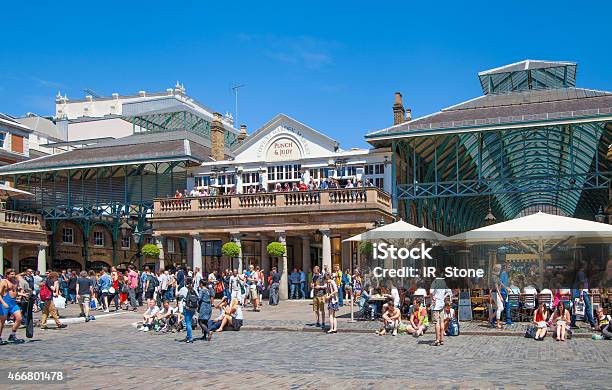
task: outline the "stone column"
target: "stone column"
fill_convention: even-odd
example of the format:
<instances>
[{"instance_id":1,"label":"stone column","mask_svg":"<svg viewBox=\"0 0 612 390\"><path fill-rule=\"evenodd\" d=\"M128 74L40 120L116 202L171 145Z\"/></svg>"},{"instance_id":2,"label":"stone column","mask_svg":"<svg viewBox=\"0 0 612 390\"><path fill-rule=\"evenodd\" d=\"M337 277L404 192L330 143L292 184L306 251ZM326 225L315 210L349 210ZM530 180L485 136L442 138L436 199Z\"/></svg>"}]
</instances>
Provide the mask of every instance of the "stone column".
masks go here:
<instances>
[{"instance_id":1,"label":"stone column","mask_svg":"<svg viewBox=\"0 0 612 390\"><path fill-rule=\"evenodd\" d=\"M270 259L267 250L268 241L267 238L262 238L261 241L261 262L262 270L266 276L270 271Z\"/></svg>"},{"instance_id":2,"label":"stone column","mask_svg":"<svg viewBox=\"0 0 612 390\"><path fill-rule=\"evenodd\" d=\"M352 268L351 263L351 243L349 242L341 242L341 252L342 250L341 259L342 259L341 270L344 272L348 267L348 269Z\"/></svg>"},{"instance_id":3,"label":"stone column","mask_svg":"<svg viewBox=\"0 0 612 390\"><path fill-rule=\"evenodd\" d=\"M322 265L324 270L327 264L328 271L332 271L332 261L331 246L330 233L330 229L320 229L322 236Z\"/></svg>"},{"instance_id":4,"label":"stone column","mask_svg":"<svg viewBox=\"0 0 612 390\"><path fill-rule=\"evenodd\" d=\"M231 236L232 240L237 244L240 249L240 251L237 257L237 261L238 263L236 267L232 267L237 269L239 274L242 274L243 270L243 260L241 244L241 234L239 233L232 233Z\"/></svg>"},{"instance_id":5,"label":"stone column","mask_svg":"<svg viewBox=\"0 0 612 390\"><path fill-rule=\"evenodd\" d=\"M306 236L302 237L302 267L303 271L307 274L311 271L311 267L310 246L310 238L309 236Z\"/></svg>"},{"instance_id":6,"label":"stone column","mask_svg":"<svg viewBox=\"0 0 612 390\"><path fill-rule=\"evenodd\" d=\"M46 271L46 249L47 245L45 244L43 245L39 245L38 248L38 261L37 268L40 272L40 273L44 275Z\"/></svg>"},{"instance_id":7,"label":"stone column","mask_svg":"<svg viewBox=\"0 0 612 390\"><path fill-rule=\"evenodd\" d=\"M187 237L186 241L185 256L186 262L185 266L187 266L193 268L193 240Z\"/></svg>"},{"instance_id":8,"label":"stone column","mask_svg":"<svg viewBox=\"0 0 612 390\"><path fill-rule=\"evenodd\" d=\"M193 271L195 272L195 269L198 268L202 271L202 256L201 237L198 233L190 235L192 236L193 253L192 262Z\"/></svg>"},{"instance_id":9,"label":"stone column","mask_svg":"<svg viewBox=\"0 0 612 390\"><path fill-rule=\"evenodd\" d=\"M160 236L155 236L155 240L156 244L160 251L158 262L158 269L160 269L160 270L165 268L165 257L163 243L163 238Z\"/></svg>"},{"instance_id":10,"label":"stone column","mask_svg":"<svg viewBox=\"0 0 612 390\"><path fill-rule=\"evenodd\" d=\"M0 275L4 275L4 246L5 246L7 242L5 241L0 241Z\"/></svg>"},{"instance_id":11,"label":"stone column","mask_svg":"<svg viewBox=\"0 0 612 390\"><path fill-rule=\"evenodd\" d=\"M16 245L12 245L12 252L11 265L13 269L17 273L19 269L19 264L20 258L19 254L20 246Z\"/></svg>"},{"instance_id":12,"label":"stone column","mask_svg":"<svg viewBox=\"0 0 612 390\"><path fill-rule=\"evenodd\" d=\"M235 174L236 179L235 182L236 189L236 193L239 194L245 193L243 190L242 171L237 171ZM248 189L247 187L247 191L248 193Z\"/></svg>"},{"instance_id":13,"label":"stone column","mask_svg":"<svg viewBox=\"0 0 612 390\"><path fill-rule=\"evenodd\" d=\"M289 296L288 285L287 255L286 249L284 254L279 262L279 271L281 275L280 285L279 290L280 299L287 300ZM285 232L278 232L278 242L286 247L286 236Z\"/></svg>"}]
</instances>

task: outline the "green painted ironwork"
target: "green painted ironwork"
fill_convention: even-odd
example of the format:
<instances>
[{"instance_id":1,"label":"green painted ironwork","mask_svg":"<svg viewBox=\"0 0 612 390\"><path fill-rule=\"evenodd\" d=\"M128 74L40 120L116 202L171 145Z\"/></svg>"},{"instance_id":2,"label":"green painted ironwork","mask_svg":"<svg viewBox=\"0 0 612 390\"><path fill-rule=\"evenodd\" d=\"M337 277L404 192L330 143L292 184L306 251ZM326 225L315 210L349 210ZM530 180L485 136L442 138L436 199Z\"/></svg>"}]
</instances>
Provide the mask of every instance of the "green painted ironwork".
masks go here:
<instances>
[{"instance_id":1,"label":"green painted ironwork","mask_svg":"<svg viewBox=\"0 0 612 390\"><path fill-rule=\"evenodd\" d=\"M129 117L124 117L124 119L132 123L134 134L175 131L189 131L209 139L211 138L211 123L206 119L190 111L178 111L174 112L149 114ZM225 131L225 146L229 149L238 146L238 134L234 131Z\"/></svg>"},{"instance_id":2,"label":"green painted ironwork","mask_svg":"<svg viewBox=\"0 0 612 390\"><path fill-rule=\"evenodd\" d=\"M172 196L176 190L184 190L187 184L186 165L185 161L174 161L143 164L135 164L77 169L69 169L49 172L12 175L12 179L17 188L31 192L34 196L27 199L13 201L12 209L40 213L44 219L51 234L50 241L50 256L53 261L56 257L55 236L61 221L68 221L78 225L83 235L83 256L87 265L89 259L89 249L88 242L94 225L103 225L110 231L112 239L113 255L113 263L117 265L118 244L120 239L119 232L122 221L127 220L138 226L140 232L145 231L152 213L154 198Z\"/></svg>"},{"instance_id":3,"label":"green painted ironwork","mask_svg":"<svg viewBox=\"0 0 612 390\"><path fill-rule=\"evenodd\" d=\"M567 124L561 125L416 137L394 141L397 145L394 155L405 164L405 174L394 188L398 200L403 200L403 209L400 215L415 223L441 227L448 234L481 226L490 206L498 220L514 218L527 208L537 205L544 207L554 207L566 214L591 219L601 205L607 204L607 191L612 182L612 168L606 159L607 147L612 141L609 126L603 122L586 124Z\"/></svg>"}]
</instances>

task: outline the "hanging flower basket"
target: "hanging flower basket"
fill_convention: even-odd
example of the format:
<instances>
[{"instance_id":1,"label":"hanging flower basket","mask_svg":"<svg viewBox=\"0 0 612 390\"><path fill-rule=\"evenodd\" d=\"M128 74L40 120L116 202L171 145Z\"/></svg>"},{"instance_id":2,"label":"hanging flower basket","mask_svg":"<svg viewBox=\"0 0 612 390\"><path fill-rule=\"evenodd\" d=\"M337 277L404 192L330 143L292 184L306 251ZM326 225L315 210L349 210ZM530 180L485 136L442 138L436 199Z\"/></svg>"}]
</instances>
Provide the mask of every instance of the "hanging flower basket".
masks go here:
<instances>
[{"instance_id":1,"label":"hanging flower basket","mask_svg":"<svg viewBox=\"0 0 612 390\"><path fill-rule=\"evenodd\" d=\"M141 252L143 256L150 258L156 259L159 257L160 253L160 248L155 244L146 244L141 248Z\"/></svg>"}]
</instances>

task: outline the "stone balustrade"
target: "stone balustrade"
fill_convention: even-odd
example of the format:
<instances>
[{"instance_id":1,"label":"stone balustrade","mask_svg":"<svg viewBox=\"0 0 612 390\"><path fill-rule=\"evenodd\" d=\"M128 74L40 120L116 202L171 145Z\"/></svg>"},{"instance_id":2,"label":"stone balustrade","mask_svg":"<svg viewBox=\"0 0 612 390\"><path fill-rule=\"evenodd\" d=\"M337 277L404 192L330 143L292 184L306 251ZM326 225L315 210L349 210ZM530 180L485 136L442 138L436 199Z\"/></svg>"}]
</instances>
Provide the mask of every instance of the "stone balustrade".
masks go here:
<instances>
[{"instance_id":1,"label":"stone balustrade","mask_svg":"<svg viewBox=\"0 0 612 390\"><path fill-rule=\"evenodd\" d=\"M242 211L256 212L259 208L263 211L272 208L283 208L287 211L293 210L302 212L315 207L332 208L340 210L344 208L351 209L360 205L369 206L390 212L391 206L390 195L375 187L367 188L337 189L332 190L281 192L197 197L191 198L171 198L155 199L154 204L154 211L155 217L169 217L173 215L183 215L191 212L214 211L224 211L228 214L234 213L238 214Z\"/></svg>"},{"instance_id":2,"label":"stone balustrade","mask_svg":"<svg viewBox=\"0 0 612 390\"><path fill-rule=\"evenodd\" d=\"M41 216L37 214L26 213L9 210L0 210L0 227L9 228L13 227L18 228L22 230L43 230Z\"/></svg>"}]
</instances>

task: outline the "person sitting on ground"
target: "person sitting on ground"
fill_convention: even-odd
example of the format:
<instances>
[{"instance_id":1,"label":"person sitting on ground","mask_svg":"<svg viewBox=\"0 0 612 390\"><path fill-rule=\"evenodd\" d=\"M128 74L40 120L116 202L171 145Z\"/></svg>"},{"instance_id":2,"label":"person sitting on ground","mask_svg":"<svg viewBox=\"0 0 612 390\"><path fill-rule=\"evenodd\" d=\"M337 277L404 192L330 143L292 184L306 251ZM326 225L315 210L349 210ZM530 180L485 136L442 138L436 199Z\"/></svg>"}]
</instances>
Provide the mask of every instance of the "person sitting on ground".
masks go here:
<instances>
[{"instance_id":1,"label":"person sitting on ground","mask_svg":"<svg viewBox=\"0 0 612 390\"><path fill-rule=\"evenodd\" d=\"M570 320L570 315L563 302L559 302L556 307L556 309L552 317L551 323L555 326L556 330L556 341L565 341L566 337L566 333L569 326Z\"/></svg>"},{"instance_id":2,"label":"person sitting on ground","mask_svg":"<svg viewBox=\"0 0 612 390\"><path fill-rule=\"evenodd\" d=\"M421 300L418 297L414 302L412 313L410 317L410 323L407 327L407 332L414 335L418 337L423 335L427 329L429 322L426 308L422 306Z\"/></svg>"},{"instance_id":3,"label":"person sitting on ground","mask_svg":"<svg viewBox=\"0 0 612 390\"><path fill-rule=\"evenodd\" d=\"M210 342L210 332L214 331L220 328L223 319L225 315L225 309L227 306L228 300L226 297L222 297L218 304L214 305L214 308L219 310L219 314L218 315L214 320L210 320L208 328L209 337L208 339Z\"/></svg>"},{"instance_id":4,"label":"person sitting on ground","mask_svg":"<svg viewBox=\"0 0 612 390\"><path fill-rule=\"evenodd\" d=\"M143 315L143 324L140 330L144 331L148 331L152 328L156 315L159 311L159 307L156 306L154 298L147 301L147 309Z\"/></svg>"},{"instance_id":5,"label":"person sitting on ground","mask_svg":"<svg viewBox=\"0 0 612 390\"><path fill-rule=\"evenodd\" d=\"M445 305L443 311L443 322L444 320L443 327L444 333L449 336L449 329L451 322L455 320L455 309L452 308L451 304L450 299L446 299L445 301Z\"/></svg>"},{"instance_id":6,"label":"person sitting on ground","mask_svg":"<svg viewBox=\"0 0 612 390\"><path fill-rule=\"evenodd\" d=\"M607 340L612 340L612 334L611 315L605 315L602 307L598 307L596 311L596 319L597 323L596 326L596 330L599 330L602 334L603 338Z\"/></svg>"},{"instance_id":7,"label":"person sitting on ground","mask_svg":"<svg viewBox=\"0 0 612 390\"><path fill-rule=\"evenodd\" d=\"M156 313L155 317L155 321L157 321L159 325L158 332L166 332L170 330L172 326L176 326L177 320L176 309L171 307L168 300L164 300L162 304L162 308Z\"/></svg>"},{"instance_id":8,"label":"person sitting on ground","mask_svg":"<svg viewBox=\"0 0 612 390\"><path fill-rule=\"evenodd\" d=\"M538 308L534 313L533 323L537 326L537 330L534 339L536 340L543 341L546 335L548 328L547 320L548 318L548 312L545 303L541 303Z\"/></svg>"},{"instance_id":9,"label":"person sitting on ground","mask_svg":"<svg viewBox=\"0 0 612 390\"><path fill-rule=\"evenodd\" d=\"M385 334L389 331L392 331L392 335L395 336L397 335L397 331L400 324L401 318L401 313L399 309L394 305L393 298L389 298L383 308L382 321L383 325L382 329L378 330L376 333L381 336Z\"/></svg>"},{"instance_id":10,"label":"person sitting on ground","mask_svg":"<svg viewBox=\"0 0 612 390\"><path fill-rule=\"evenodd\" d=\"M228 331L239 331L243 323L244 318L242 312L238 299L232 299L230 305L225 307L224 312L225 312L219 327L209 333L209 341L213 334L214 333L219 333L225 330Z\"/></svg>"}]
</instances>

